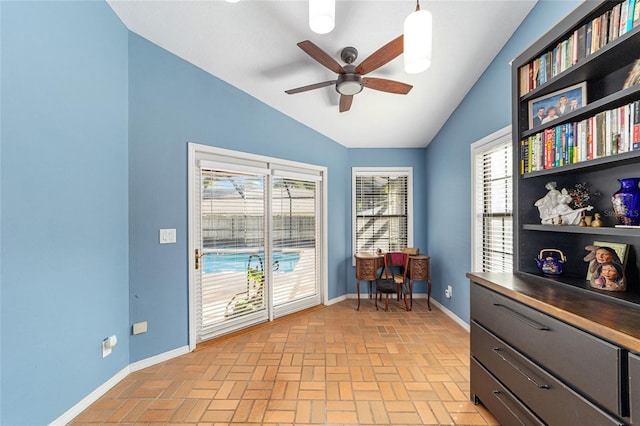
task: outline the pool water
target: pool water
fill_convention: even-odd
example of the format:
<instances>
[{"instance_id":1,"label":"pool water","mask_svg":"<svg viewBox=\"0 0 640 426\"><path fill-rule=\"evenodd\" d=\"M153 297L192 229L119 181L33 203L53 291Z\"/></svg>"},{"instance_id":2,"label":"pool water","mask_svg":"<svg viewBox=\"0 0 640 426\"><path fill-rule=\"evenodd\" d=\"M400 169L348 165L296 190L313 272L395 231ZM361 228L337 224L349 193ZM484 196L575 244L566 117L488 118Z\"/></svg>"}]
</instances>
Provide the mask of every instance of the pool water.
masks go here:
<instances>
[{"instance_id":1,"label":"pool water","mask_svg":"<svg viewBox=\"0 0 640 426\"><path fill-rule=\"evenodd\" d=\"M224 252L210 253L203 257L202 270L205 273L246 272L249 266L256 269L261 269L260 261L256 255L262 259L264 265L264 252L244 252L240 253ZM277 251L273 253L273 269L275 273L283 273L292 272L300 258L300 253L296 252L285 252Z\"/></svg>"}]
</instances>

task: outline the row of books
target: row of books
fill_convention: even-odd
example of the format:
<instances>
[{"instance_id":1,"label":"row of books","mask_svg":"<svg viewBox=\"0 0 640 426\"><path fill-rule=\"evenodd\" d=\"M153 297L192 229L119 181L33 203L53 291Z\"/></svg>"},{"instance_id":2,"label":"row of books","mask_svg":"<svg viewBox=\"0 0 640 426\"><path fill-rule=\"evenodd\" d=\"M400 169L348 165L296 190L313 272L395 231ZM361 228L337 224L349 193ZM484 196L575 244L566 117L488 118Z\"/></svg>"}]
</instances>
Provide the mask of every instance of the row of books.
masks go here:
<instances>
[{"instance_id":1,"label":"row of books","mask_svg":"<svg viewBox=\"0 0 640 426\"><path fill-rule=\"evenodd\" d=\"M617 108L600 112L593 116L579 122L566 123L551 127L525 138L520 141L520 174L544 170L632 151L640 150L640 100Z\"/></svg>"},{"instance_id":2,"label":"row of books","mask_svg":"<svg viewBox=\"0 0 640 426\"><path fill-rule=\"evenodd\" d=\"M567 39L561 41L551 50L543 54L539 58L519 68L520 96L523 96L558 74L564 71L585 57L596 52L609 43L640 25L640 0L627 0L617 4L611 9L575 30Z\"/></svg>"}]
</instances>

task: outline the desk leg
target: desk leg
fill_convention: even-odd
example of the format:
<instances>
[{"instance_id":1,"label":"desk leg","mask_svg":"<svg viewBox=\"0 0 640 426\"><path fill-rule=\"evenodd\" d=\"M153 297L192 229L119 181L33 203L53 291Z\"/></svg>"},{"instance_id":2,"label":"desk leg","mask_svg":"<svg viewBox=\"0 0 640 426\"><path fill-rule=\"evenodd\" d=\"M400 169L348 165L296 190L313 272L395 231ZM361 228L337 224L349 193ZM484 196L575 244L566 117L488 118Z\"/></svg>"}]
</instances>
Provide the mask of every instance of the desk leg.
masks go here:
<instances>
[{"instance_id":1,"label":"desk leg","mask_svg":"<svg viewBox=\"0 0 640 426\"><path fill-rule=\"evenodd\" d=\"M360 280L357 279L357 298L358 300L357 309L359 312L360 306Z\"/></svg>"},{"instance_id":2,"label":"desk leg","mask_svg":"<svg viewBox=\"0 0 640 426\"><path fill-rule=\"evenodd\" d=\"M413 287L412 280L409 280L409 290L410 300L409 311L413 310L412 309L413 299Z\"/></svg>"}]
</instances>

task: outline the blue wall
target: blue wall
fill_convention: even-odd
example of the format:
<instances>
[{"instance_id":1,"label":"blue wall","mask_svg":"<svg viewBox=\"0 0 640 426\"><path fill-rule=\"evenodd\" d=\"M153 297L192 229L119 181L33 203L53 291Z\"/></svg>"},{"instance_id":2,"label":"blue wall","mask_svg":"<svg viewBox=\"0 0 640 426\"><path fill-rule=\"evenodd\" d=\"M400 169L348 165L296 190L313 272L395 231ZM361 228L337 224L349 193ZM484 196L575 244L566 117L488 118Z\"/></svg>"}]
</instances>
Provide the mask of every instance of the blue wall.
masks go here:
<instances>
[{"instance_id":1,"label":"blue wall","mask_svg":"<svg viewBox=\"0 0 640 426\"><path fill-rule=\"evenodd\" d=\"M188 344L187 185L187 143L191 142L324 166L328 168L328 194L329 298L341 297L347 290L344 281L348 251L345 235L350 224L349 213L350 207L344 194L350 191L350 170L348 166L348 149L280 113L222 81L138 36L132 33L129 38L130 58L130 149L129 214L131 234L130 243L130 306L131 322L148 321L148 333L131 337L131 358L133 362ZM177 244L161 245L157 242L159 228L177 228Z\"/></svg>"},{"instance_id":2,"label":"blue wall","mask_svg":"<svg viewBox=\"0 0 640 426\"><path fill-rule=\"evenodd\" d=\"M488 135L511 124L511 69L509 62L576 7L580 1L549 1L541 0L537 4L451 116L445 125L427 148L426 177L428 192L426 220L432 271L433 295L439 302L469 324L469 282L465 275L471 269L471 180L470 145ZM444 298L444 288L452 284L454 296L450 299Z\"/></svg>"},{"instance_id":3,"label":"blue wall","mask_svg":"<svg viewBox=\"0 0 640 426\"><path fill-rule=\"evenodd\" d=\"M129 364L128 321L128 157L127 30L104 2L3 2L1 28L2 75L1 120L1 278L2 293L1 328L1 425L39 425L51 422ZM100 342L113 333L120 339L111 356L102 359Z\"/></svg>"}]
</instances>

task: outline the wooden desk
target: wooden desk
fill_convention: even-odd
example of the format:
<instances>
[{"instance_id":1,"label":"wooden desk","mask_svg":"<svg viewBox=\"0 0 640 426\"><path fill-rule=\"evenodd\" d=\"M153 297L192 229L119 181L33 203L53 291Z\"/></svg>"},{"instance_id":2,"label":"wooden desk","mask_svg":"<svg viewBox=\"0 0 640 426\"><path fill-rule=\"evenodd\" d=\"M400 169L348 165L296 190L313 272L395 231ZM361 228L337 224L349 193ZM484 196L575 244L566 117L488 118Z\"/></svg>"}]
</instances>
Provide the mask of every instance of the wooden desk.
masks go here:
<instances>
[{"instance_id":1,"label":"wooden desk","mask_svg":"<svg viewBox=\"0 0 640 426\"><path fill-rule=\"evenodd\" d=\"M426 281L428 288L428 296L427 301L428 309L431 310L430 303L431 284L430 275L430 257L425 255L413 255L409 257L408 278L410 297L410 311L412 308L412 291L413 281Z\"/></svg>"},{"instance_id":2,"label":"wooden desk","mask_svg":"<svg viewBox=\"0 0 640 426\"><path fill-rule=\"evenodd\" d=\"M376 280L378 276L377 272L379 268L384 267L384 257L373 252L363 252L355 254L356 266L356 271L357 293L358 300L357 311L360 307L360 281L364 280L369 282L369 298L372 298L372 283Z\"/></svg>"}]
</instances>

